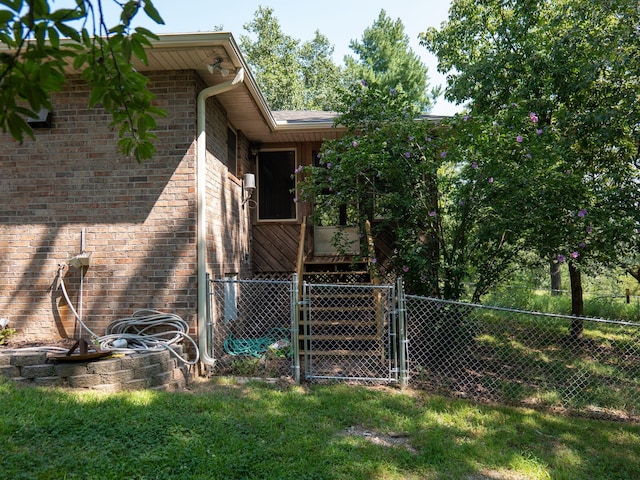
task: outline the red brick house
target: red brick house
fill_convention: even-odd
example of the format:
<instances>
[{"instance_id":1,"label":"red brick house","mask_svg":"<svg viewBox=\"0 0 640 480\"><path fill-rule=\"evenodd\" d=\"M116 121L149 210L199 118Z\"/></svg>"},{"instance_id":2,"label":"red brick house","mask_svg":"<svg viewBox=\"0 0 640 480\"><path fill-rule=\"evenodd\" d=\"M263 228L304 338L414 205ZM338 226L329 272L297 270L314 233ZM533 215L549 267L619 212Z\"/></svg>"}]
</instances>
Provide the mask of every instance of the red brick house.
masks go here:
<instances>
[{"instance_id":1,"label":"red brick house","mask_svg":"<svg viewBox=\"0 0 640 480\"><path fill-rule=\"evenodd\" d=\"M231 33L201 33L162 36L148 53L149 66L137 65L149 78L149 89L157 96L156 103L168 112L167 118L159 119L157 153L152 160L139 164L116 151L117 132L109 127L110 117L98 108L88 109L89 90L79 77L70 76L64 90L52 96L51 124L35 130L35 139L19 144L6 134L0 134L0 313L25 340L74 336L75 320L59 289L58 275L61 271L72 299L89 327L100 334L111 321L131 315L136 309L149 308L175 313L189 322L194 338L204 314L206 273L216 277L232 273L242 277L294 273L300 226L306 207L295 203L289 188L293 171L300 164L309 164L323 139L340 135L326 112L271 112ZM258 187L248 202L243 188L243 175L253 173ZM83 250L90 255L89 266L83 269L67 265ZM209 66L222 58L219 69Z\"/></svg>"}]
</instances>

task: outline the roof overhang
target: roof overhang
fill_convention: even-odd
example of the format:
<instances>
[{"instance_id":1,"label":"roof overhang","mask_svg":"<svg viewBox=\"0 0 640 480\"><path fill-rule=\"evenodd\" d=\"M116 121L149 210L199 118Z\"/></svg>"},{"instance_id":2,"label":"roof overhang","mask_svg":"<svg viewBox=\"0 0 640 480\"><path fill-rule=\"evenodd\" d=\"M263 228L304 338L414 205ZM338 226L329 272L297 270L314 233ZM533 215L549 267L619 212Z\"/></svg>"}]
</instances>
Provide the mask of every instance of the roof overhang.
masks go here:
<instances>
[{"instance_id":1,"label":"roof overhang","mask_svg":"<svg viewBox=\"0 0 640 480\"><path fill-rule=\"evenodd\" d=\"M242 132L253 143L280 143L318 141L339 137L343 129L334 127L335 114L324 112L307 112L306 116L294 118L274 115L281 112L272 112L237 44L232 34L228 32L206 32L204 33L166 34L158 35L158 39L152 42L153 47L147 50L148 62L146 66L137 60L135 67L140 71L195 70L207 87L228 81L240 68L244 68L245 72L243 85L216 97L225 109L231 125ZM223 77L219 70L209 71L208 66L221 57L221 67L229 71L229 76Z\"/></svg>"}]
</instances>

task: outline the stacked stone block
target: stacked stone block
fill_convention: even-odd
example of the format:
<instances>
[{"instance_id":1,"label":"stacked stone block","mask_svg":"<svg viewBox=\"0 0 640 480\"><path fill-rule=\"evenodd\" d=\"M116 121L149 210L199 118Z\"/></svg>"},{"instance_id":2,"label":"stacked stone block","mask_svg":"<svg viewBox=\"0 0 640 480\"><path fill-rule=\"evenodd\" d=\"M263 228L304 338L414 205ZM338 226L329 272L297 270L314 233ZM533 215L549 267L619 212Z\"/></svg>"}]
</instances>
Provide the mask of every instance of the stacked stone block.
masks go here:
<instances>
[{"instance_id":1,"label":"stacked stone block","mask_svg":"<svg viewBox=\"0 0 640 480\"><path fill-rule=\"evenodd\" d=\"M107 358L91 361L55 361L46 352L27 350L0 350L0 375L7 377L18 383L27 385L99 390L113 392L127 390L148 389L170 391L184 389L189 382L192 374L189 367L167 350L130 354L121 357ZM182 347L176 347L176 353L182 355Z\"/></svg>"}]
</instances>

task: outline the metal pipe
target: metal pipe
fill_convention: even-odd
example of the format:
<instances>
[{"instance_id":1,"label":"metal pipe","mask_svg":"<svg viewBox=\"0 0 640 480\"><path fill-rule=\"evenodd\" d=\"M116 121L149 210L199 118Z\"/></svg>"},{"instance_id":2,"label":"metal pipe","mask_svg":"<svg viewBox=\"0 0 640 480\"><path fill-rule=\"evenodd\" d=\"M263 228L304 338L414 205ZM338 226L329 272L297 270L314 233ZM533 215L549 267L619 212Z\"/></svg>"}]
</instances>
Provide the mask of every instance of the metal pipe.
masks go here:
<instances>
[{"instance_id":1,"label":"metal pipe","mask_svg":"<svg viewBox=\"0 0 640 480\"><path fill-rule=\"evenodd\" d=\"M206 333L207 271L206 240L206 164L206 99L228 91L243 83L244 79L244 68L240 68L233 80L205 88L197 96L197 140L196 163L197 167L196 178L197 206L197 308L198 342L201 361L208 366L215 366L215 359L209 354Z\"/></svg>"}]
</instances>

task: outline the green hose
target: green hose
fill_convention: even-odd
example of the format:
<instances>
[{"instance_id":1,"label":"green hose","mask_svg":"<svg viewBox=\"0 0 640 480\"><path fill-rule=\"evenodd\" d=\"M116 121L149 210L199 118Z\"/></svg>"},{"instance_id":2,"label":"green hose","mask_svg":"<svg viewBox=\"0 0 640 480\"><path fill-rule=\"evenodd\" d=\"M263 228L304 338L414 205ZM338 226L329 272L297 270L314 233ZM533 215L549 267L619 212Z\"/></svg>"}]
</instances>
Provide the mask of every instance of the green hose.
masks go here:
<instances>
[{"instance_id":1,"label":"green hose","mask_svg":"<svg viewBox=\"0 0 640 480\"><path fill-rule=\"evenodd\" d=\"M265 354L269 347L281 339L288 339L290 332L284 328L273 328L267 332L266 336L250 339L245 339L235 338L232 333L224 340L224 348L225 352L231 355L238 356L242 355L251 356L258 358Z\"/></svg>"}]
</instances>

